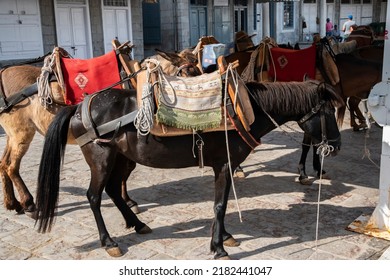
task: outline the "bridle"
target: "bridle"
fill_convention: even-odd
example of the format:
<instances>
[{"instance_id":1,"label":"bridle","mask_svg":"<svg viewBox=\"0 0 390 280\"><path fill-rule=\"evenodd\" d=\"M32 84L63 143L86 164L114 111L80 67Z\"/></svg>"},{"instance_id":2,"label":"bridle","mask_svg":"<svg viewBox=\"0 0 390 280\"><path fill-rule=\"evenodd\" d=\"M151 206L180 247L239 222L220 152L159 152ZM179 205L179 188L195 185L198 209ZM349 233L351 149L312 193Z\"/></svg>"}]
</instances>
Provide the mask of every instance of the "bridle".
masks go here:
<instances>
[{"instance_id":1,"label":"bridle","mask_svg":"<svg viewBox=\"0 0 390 280\"><path fill-rule=\"evenodd\" d=\"M326 155L327 155L334 151L334 147L328 144L329 141L336 141L340 139L341 135L334 139L328 139L326 129L325 111L325 107L326 101L324 100L320 100L318 104L314 107L311 110L311 111L304 116L299 120L298 119L298 124L301 125L303 124L319 112L320 112L321 132L321 137L322 137L321 141L317 144L313 144L311 145L315 146L319 148L322 147L323 150L326 149Z\"/></svg>"}]
</instances>

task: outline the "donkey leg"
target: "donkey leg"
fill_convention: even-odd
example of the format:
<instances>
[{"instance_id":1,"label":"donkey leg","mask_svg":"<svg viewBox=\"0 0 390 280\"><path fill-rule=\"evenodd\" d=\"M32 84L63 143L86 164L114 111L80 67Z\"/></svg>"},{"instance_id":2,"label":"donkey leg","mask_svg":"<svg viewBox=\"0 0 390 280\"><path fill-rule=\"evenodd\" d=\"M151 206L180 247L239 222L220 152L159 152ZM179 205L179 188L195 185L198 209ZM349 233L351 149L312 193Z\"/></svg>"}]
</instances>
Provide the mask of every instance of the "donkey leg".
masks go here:
<instances>
[{"instance_id":1,"label":"donkey leg","mask_svg":"<svg viewBox=\"0 0 390 280\"><path fill-rule=\"evenodd\" d=\"M306 173L306 162L307 156L311 146L311 136L305 133L304 138L302 142L302 151L298 167L299 178L299 182L304 185L311 185L313 181L311 181Z\"/></svg>"},{"instance_id":2,"label":"donkey leg","mask_svg":"<svg viewBox=\"0 0 390 280\"><path fill-rule=\"evenodd\" d=\"M105 248L107 252L110 256L117 257L123 255L118 245L110 236L106 227L101 211L101 207L102 193L109 180L115 160L116 155L115 152L111 152L109 148L107 148L92 143L85 145L82 149L82 151L91 171L91 179L89 187L87 191L87 197L97 225L101 246ZM100 156L96 158L95 154Z\"/></svg>"},{"instance_id":3,"label":"donkey leg","mask_svg":"<svg viewBox=\"0 0 390 280\"><path fill-rule=\"evenodd\" d=\"M327 179L331 179L328 173L323 169L322 168L322 172L321 171L321 167L320 156L317 151L318 151L318 148L316 146L313 150L313 168L317 173L317 178ZM320 174L322 173L322 175Z\"/></svg>"},{"instance_id":4,"label":"donkey leg","mask_svg":"<svg viewBox=\"0 0 390 280\"><path fill-rule=\"evenodd\" d=\"M126 164L126 170L124 170L124 173L121 184L121 193L122 197L130 208L135 214L139 214L140 212L138 205L138 203L129 197L127 190L127 180L129 177L131 173L135 168L136 167L136 163L132 161L128 160Z\"/></svg>"},{"instance_id":5,"label":"donkey leg","mask_svg":"<svg viewBox=\"0 0 390 280\"><path fill-rule=\"evenodd\" d=\"M5 153L1 164L4 171L7 175L4 177L8 177L11 180L13 185L18 192L19 196L20 204L25 213L34 218L35 214L35 206L34 201L32 196L20 175L20 167L21 161L23 157L26 153L34 136L35 130L30 129L19 131L16 135L12 135L12 137L9 137L7 143L8 148L6 153Z\"/></svg>"},{"instance_id":6,"label":"donkey leg","mask_svg":"<svg viewBox=\"0 0 390 280\"><path fill-rule=\"evenodd\" d=\"M212 236L211 243L210 247L211 251L216 253L214 257L216 259L229 259L228 254L225 250L223 245L224 241L234 237L225 230L224 220L226 212L228 197L230 189L231 181L229 174L229 169L227 164L220 166L214 166L213 168L215 175L215 191L214 212L215 216L212 227Z\"/></svg>"},{"instance_id":7,"label":"donkey leg","mask_svg":"<svg viewBox=\"0 0 390 280\"><path fill-rule=\"evenodd\" d=\"M348 99L348 103L350 111L350 124L354 131L356 131L363 130L367 128L367 124L365 123L365 119L359 107L359 102L360 104L361 99L353 96ZM359 121L359 125L356 121L356 117Z\"/></svg>"},{"instance_id":8,"label":"donkey leg","mask_svg":"<svg viewBox=\"0 0 390 280\"><path fill-rule=\"evenodd\" d=\"M123 161L127 161L128 165L132 162L119 155L118 154L115 165L111 173L105 189L107 193L120 211L125 220L127 229L128 228L134 227L137 233L145 234L151 232L151 230L146 224L142 223L134 213L128 206L128 205L121 194L121 179L124 173L128 172L126 164L123 164Z\"/></svg>"},{"instance_id":9,"label":"donkey leg","mask_svg":"<svg viewBox=\"0 0 390 280\"><path fill-rule=\"evenodd\" d=\"M7 210L14 210L18 213L23 213L23 208L20 203L15 196L13 185L12 181L8 175L7 170L7 168L9 160L8 161L10 151L9 150L9 144L8 146L9 137L7 137L7 142L4 150L3 155L0 161L0 176L2 181L3 195L4 205Z\"/></svg>"}]
</instances>

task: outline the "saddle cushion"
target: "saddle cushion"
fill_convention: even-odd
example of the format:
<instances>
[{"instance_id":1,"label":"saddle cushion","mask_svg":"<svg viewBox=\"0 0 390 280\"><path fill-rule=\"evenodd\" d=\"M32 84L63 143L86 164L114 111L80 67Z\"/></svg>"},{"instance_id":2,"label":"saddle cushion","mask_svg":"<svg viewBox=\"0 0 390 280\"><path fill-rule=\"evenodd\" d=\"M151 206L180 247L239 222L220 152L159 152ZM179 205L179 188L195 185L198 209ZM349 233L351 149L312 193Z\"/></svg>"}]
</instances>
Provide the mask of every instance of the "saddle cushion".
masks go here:
<instances>
[{"instance_id":1,"label":"saddle cushion","mask_svg":"<svg viewBox=\"0 0 390 280\"><path fill-rule=\"evenodd\" d=\"M222 119L221 107L222 101L222 83L219 71L208 74L204 74L200 76L187 78L181 77L164 76L158 98L157 121L166 125L184 129L197 130L203 130L209 128L219 127Z\"/></svg>"},{"instance_id":2,"label":"saddle cushion","mask_svg":"<svg viewBox=\"0 0 390 280\"><path fill-rule=\"evenodd\" d=\"M67 58L61 57L61 68L66 88L64 99L67 105L77 104L82 102L84 94L91 94L110 86L120 80L118 64L115 51L112 51L102 56L86 60L80 59ZM118 85L113 88L121 88L121 85Z\"/></svg>"},{"instance_id":3,"label":"saddle cushion","mask_svg":"<svg viewBox=\"0 0 390 280\"><path fill-rule=\"evenodd\" d=\"M311 80L315 78L316 47L317 46L313 45L305 49L299 50L294 50L275 47L270 49L271 53L271 58L272 60L269 66L269 73L270 77L275 78L279 81L303 81L306 74Z\"/></svg>"}]
</instances>

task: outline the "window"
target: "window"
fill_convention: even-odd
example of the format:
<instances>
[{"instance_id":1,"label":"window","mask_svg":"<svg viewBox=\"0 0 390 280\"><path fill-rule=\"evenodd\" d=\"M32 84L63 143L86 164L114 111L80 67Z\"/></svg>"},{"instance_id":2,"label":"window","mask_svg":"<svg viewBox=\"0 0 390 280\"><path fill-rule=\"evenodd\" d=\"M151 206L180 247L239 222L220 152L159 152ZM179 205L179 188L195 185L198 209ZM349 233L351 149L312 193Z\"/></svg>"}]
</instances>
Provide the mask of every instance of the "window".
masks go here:
<instances>
[{"instance_id":1,"label":"window","mask_svg":"<svg viewBox=\"0 0 390 280\"><path fill-rule=\"evenodd\" d=\"M161 35L160 12L160 6L157 2L157 4L151 4L144 2L142 4L143 10L142 8L143 16L143 30L144 44L148 45L153 44L160 44L161 42Z\"/></svg>"},{"instance_id":2,"label":"window","mask_svg":"<svg viewBox=\"0 0 390 280\"><path fill-rule=\"evenodd\" d=\"M253 6L254 6L253 9L253 30L257 30L257 6L256 1L254 1Z\"/></svg>"},{"instance_id":3,"label":"window","mask_svg":"<svg viewBox=\"0 0 390 280\"><path fill-rule=\"evenodd\" d=\"M313 4L316 3L316 0L304 0L303 3L309 4Z\"/></svg>"},{"instance_id":4,"label":"window","mask_svg":"<svg viewBox=\"0 0 390 280\"><path fill-rule=\"evenodd\" d=\"M292 29L294 26L294 2L290 1L291 2L284 2L283 21L283 28L286 29Z\"/></svg>"},{"instance_id":5,"label":"window","mask_svg":"<svg viewBox=\"0 0 390 280\"><path fill-rule=\"evenodd\" d=\"M103 3L104 6L117 7L126 7L128 6L127 1L128 0L104 0Z\"/></svg>"},{"instance_id":6,"label":"window","mask_svg":"<svg viewBox=\"0 0 390 280\"><path fill-rule=\"evenodd\" d=\"M57 4L75 4L86 5L86 0L57 0Z\"/></svg>"},{"instance_id":7,"label":"window","mask_svg":"<svg viewBox=\"0 0 390 280\"><path fill-rule=\"evenodd\" d=\"M247 2L249 1L245 0L235 0L234 3L234 5L238 5L247 6Z\"/></svg>"},{"instance_id":8,"label":"window","mask_svg":"<svg viewBox=\"0 0 390 280\"><path fill-rule=\"evenodd\" d=\"M207 0L192 0L190 1L191 5L203 6L207 6Z\"/></svg>"}]
</instances>

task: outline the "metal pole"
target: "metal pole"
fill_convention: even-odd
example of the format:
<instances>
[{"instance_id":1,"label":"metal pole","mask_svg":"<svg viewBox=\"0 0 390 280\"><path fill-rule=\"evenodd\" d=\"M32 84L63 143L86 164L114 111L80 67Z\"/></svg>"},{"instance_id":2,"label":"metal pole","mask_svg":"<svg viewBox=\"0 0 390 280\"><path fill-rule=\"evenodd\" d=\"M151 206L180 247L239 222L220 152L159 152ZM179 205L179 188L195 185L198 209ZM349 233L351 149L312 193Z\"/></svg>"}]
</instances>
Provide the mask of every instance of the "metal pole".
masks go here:
<instances>
[{"instance_id":1,"label":"metal pole","mask_svg":"<svg viewBox=\"0 0 390 280\"><path fill-rule=\"evenodd\" d=\"M384 42L384 51L383 64L382 81L374 86L370 93L368 100L368 106L371 113L377 123L383 126L382 145L382 149L380 169L379 196L379 201L373 213L370 217L360 216L355 222L350 225L349 229L370 235L383 238L390 240L390 174L388 170L390 169L390 44L388 31L390 26L390 6L388 2L387 7L387 11L386 28Z\"/></svg>"}]
</instances>

